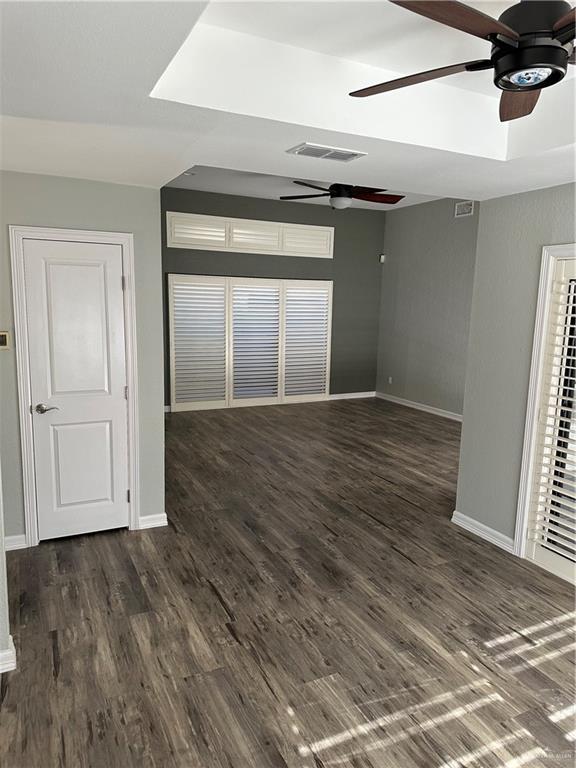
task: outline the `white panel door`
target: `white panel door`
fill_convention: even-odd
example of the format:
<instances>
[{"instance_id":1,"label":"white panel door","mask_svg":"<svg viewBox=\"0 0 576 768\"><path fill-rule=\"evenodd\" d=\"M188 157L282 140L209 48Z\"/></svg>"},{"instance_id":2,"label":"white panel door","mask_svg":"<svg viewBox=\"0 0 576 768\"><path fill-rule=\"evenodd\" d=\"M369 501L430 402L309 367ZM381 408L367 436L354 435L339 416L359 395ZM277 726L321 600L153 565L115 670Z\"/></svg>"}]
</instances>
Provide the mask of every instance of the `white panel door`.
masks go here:
<instances>
[{"instance_id":1,"label":"white panel door","mask_svg":"<svg viewBox=\"0 0 576 768\"><path fill-rule=\"evenodd\" d=\"M235 406L244 405L270 404L279 402L280 392L281 311L280 310L281 290L280 281L251 279L234 279L231 283L232 318L231 351L232 368L231 373L231 395L230 404Z\"/></svg>"},{"instance_id":2,"label":"white panel door","mask_svg":"<svg viewBox=\"0 0 576 768\"><path fill-rule=\"evenodd\" d=\"M169 275L169 297L171 360L171 408L175 411L226 407L227 400L227 278L180 275Z\"/></svg>"},{"instance_id":3,"label":"white panel door","mask_svg":"<svg viewBox=\"0 0 576 768\"><path fill-rule=\"evenodd\" d=\"M30 239L24 241L24 260L32 403L32 410L39 538L46 539L126 526L129 522L127 420L124 320L122 283L122 249L120 245Z\"/></svg>"},{"instance_id":4,"label":"white panel door","mask_svg":"<svg viewBox=\"0 0 576 768\"><path fill-rule=\"evenodd\" d=\"M332 283L328 281L285 281L284 289L284 401L307 401L327 398L329 383L330 359L331 304Z\"/></svg>"}]
</instances>

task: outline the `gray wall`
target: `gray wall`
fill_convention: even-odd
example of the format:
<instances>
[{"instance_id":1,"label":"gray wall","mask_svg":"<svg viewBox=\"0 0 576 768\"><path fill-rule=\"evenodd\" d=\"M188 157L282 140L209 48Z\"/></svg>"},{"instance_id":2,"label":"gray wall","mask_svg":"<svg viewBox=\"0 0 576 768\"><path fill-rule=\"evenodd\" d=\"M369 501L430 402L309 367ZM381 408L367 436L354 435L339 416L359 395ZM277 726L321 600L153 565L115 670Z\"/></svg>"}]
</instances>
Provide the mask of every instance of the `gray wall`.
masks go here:
<instances>
[{"instance_id":1,"label":"gray wall","mask_svg":"<svg viewBox=\"0 0 576 768\"><path fill-rule=\"evenodd\" d=\"M464 407L464 417L457 501L458 511L508 536L514 534L538 286L543 246L575 242L575 185L557 187L492 200L481 203Z\"/></svg>"},{"instance_id":2,"label":"gray wall","mask_svg":"<svg viewBox=\"0 0 576 768\"><path fill-rule=\"evenodd\" d=\"M382 269L377 391L461 414L463 405L470 311L471 306L478 221L477 204L473 216L454 219L454 200L447 199L387 212L384 251L387 257Z\"/></svg>"},{"instance_id":3,"label":"gray wall","mask_svg":"<svg viewBox=\"0 0 576 768\"><path fill-rule=\"evenodd\" d=\"M330 389L332 393L371 391L375 390L380 272L378 259L384 236L384 213L358 209L335 212L327 206L311 205L201 192L165 187L161 192L162 209L163 267L165 273L207 274L229 276L333 280L333 303L331 381ZM335 226L334 259L308 258L254 254L219 253L166 247L165 211L173 211L318 225ZM166 403L169 403L168 354L166 346Z\"/></svg>"},{"instance_id":4,"label":"gray wall","mask_svg":"<svg viewBox=\"0 0 576 768\"><path fill-rule=\"evenodd\" d=\"M141 516L164 512L164 462L162 310L160 240L160 203L158 190L64 178L7 172L0 175L0 328L13 330L10 262L8 228L9 224L126 232L133 233L135 241L135 276L141 449L140 453L141 501ZM5 521L6 535L14 535L24 533L23 500L17 401L15 350L0 351L0 448L2 457Z\"/></svg>"}]
</instances>

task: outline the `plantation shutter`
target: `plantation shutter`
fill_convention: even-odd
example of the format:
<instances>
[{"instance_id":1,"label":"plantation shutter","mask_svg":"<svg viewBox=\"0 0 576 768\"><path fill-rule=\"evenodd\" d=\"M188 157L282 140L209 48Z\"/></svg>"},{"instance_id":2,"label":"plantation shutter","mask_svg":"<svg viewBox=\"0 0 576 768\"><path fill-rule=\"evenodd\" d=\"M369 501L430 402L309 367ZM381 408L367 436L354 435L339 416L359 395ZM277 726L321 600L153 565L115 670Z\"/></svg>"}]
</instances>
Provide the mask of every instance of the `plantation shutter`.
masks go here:
<instances>
[{"instance_id":1,"label":"plantation shutter","mask_svg":"<svg viewBox=\"0 0 576 768\"><path fill-rule=\"evenodd\" d=\"M194 248L201 249L205 248L212 249L224 249L227 244L227 228L226 221L218 217L185 214L171 213L167 219L167 239L170 247Z\"/></svg>"},{"instance_id":2,"label":"plantation shutter","mask_svg":"<svg viewBox=\"0 0 576 768\"><path fill-rule=\"evenodd\" d=\"M226 403L226 320L227 288L225 278L195 277L180 275L169 275L169 291L171 346L171 401L173 410L186 410L196 407L223 407Z\"/></svg>"},{"instance_id":3,"label":"plantation shutter","mask_svg":"<svg viewBox=\"0 0 576 768\"><path fill-rule=\"evenodd\" d=\"M285 287L285 351L284 374L284 394L286 399L301 399L305 396L322 396L327 394L328 382L330 337L331 284L318 281L314 283L287 283Z\"/></svg>"},{"instance_id":4,"label":"plantation shutter","mask_svg":"<svg viewBox=\"0 0 576 768\"><path fill-rule=\"evenodd\" d=\"M175 411L319 400L328 398L330 363L332 281L305 281L183 275L169 275L170 367L171 409Z\"/></svg>"},{"instance_id":5,"label":"plantation shutter","mask_svg":"<svg viewBox=\"0 0 576 768\"><path fill-rule=\"evenodd\" d=\"M278 402L279 394L280 328L280 299L281 289L280 282L252 279L232 281L232 403L237 405L247 401L263 403Z\"/></svg>"},{"instance_id":6,"label":"plantation shutter","mask_svg":"<svg viewBox=\"0 0 576 768\"><path fill-rule=\"evenodd\" d=\"M257 221L245 220L232 220L229 226L230 234L229 247L246 252L256 252L263 251L268 253L280 250L280 230L278 226Z\"/></svg>"},{"instance_id":7,"label":"plantation shutter","mask_svg":"<svg viewBox=\"0 0 576 768\"><path fill-rule=\"evenodd\" d=\"M576 560L576 423L575 412L576 360L576 259L558 259L555 266L547 316L540 379L540 398L533 466L533 481L529 511L527 556L561 575L571 576Z\"/></svg>"}]
</instances>

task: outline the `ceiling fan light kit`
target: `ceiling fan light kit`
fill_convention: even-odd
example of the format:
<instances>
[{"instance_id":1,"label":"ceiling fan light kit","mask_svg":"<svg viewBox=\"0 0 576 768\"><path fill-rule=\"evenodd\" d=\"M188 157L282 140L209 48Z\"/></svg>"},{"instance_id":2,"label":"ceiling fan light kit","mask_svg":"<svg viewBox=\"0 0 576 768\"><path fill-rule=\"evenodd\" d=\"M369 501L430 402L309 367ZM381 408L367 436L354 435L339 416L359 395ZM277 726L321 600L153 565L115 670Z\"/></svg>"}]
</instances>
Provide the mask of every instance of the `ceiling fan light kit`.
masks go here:
<instances>
[{"instance_id":1,"label":"ceiling fan light kit","mask_svg":"<svg viewBox=\"0 0 576 768\"><path fill-rule=\"evenodd\" d=\"M569 64L575 64L574 43L576 32L576 11L564 0L522 0L503 12L498 20L459 2L448 0L390 0L394 4L443 24L492 42L490 59L466 62L408 76L352 92L352 96L365 97L436 79L460 72L494 69L494 84L503 91L500 104L500 120L507 121L531 114L535 106L541 90L556 84L564 78Z\"/></svg>"},{"instance_id":2,"label":"ceiling fan light kit","mask_svg":"<svg viewBox=\"0 0 576 768\"><path fill-rule=\"evenodd\" d=\"M342 210L351 207L352 203L352 197L336 196L330 196L329 202L331 207L336 210Z\"/></svg>"},{"instance_id":3,"label":"ceiling fan light kit","mask_svg":"<svg viewBox=\"0 0 576 768\"><path fill-rule=\"evenodd\" d=\"M335 183L326 188L307 182L296 180L293 182L298 185L320 191L315 194L280 196L280 200L298 200L325 197L329 197L329 202L332 208L336 210L340 210L350 208L354 199L383 204L394 205L404 198L404 195L388 194L383 194L387 190L367 187Z\"/></svg>"},{"instance_id":4,"label":"ceiling fan light kit","mask_svg":"<svg viewBox=\"0 0 576 768\"><path fill-rule=\"evenodd\" d=\"M572 10L569 3L555 0L532 0L528 2L521 2L504 11L499 20L519 32L518 48L503 49L497 44L492 47L492 59L495 71L494 82L500 89L513 91L546 88L562 80L566 73L569 53L560 40L549 36L556 22Z\"/></svg>"}]
</instances>

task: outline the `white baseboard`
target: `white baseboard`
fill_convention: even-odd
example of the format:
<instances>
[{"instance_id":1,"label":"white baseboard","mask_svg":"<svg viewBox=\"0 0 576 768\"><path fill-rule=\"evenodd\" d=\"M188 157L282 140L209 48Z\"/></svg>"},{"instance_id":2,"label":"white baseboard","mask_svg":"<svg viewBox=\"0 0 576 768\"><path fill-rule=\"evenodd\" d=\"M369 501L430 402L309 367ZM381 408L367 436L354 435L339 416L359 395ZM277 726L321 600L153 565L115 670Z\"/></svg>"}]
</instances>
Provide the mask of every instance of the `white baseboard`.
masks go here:
<instances>
[{"instance_id":1,"label":"white baseboard","mask_svg":"<svg viewBox=\"0 0 576 768\"><path fill-rule=\"evenodd\" d=\"M168 525L167 517L165 513L161 513L159 514L151 515L140 517L139 522L138 529L144 529L156 527L162 527Z\"/></svg>"},{"instance_id":2,"label":"white baseboard","mask_svg":"<svg viewBox=\"0 0 576 768\"><path fill-rule=\"evenodd\" d=\"M376 392L375 395L378 398L418 410L424 411L436 415L455 421L462 422L462 414L455 413L432 406L408 400L389 394L380 392Z\"/></svg>"},{"instance_id":3,"label":"white baseboard","mask_svg":"<svg viewBox=\"0 0 576 768\"><path fill-rule=\"evenodd\" d=\"M165 513L160 514L144 516L139 519L138 525L138 529L143 529L155 527L167 526L167 518ZM24 534L19 535L5 536L5 551L9 551L27 548L28 545Z\"/></svg>"},{"instance_id":4,"label":"white baseboard","mask_svg":"<svg viewBox=\"0 0 576 768\"><path fill-rule=\"evenodd\" d=\"M514 539L499 532L494 529L487 526L455 510L451 519L453 523L466 530L510 553L514 553Z\"/></svg>"},{"instance_id":5,"label":"white baseboard","mask_svg":"<svg viewBox=\"0 0 576 768\"><path fill-rule=\"evenodd\" d=\"M12 636L9 636L9 646L7 649L0 651L0 673L11 671L16 669L16 653Z\"/></svg>"},{"instance_id":6,"label":"white baseboard","mask_svg":"<svg viewBox=\"0 0 576 768\"><path fill-rule=\"evenodd\" d=\"M288 402L274 403L272 405L280 405L301 404L331 400L352 399L369 398L373 398L377 395L375 391L361 392L339 393L319 396L315 395L306 396L302 396L302 400L289 400ZM165 406L163 410L167 413L174 412L198 410L225 410L226 406L209 406L208 408L200 406L193 408L186 406L176 406L173 408L170 406ZM259 404L247 401L241 404L250 407L258 407Z\"/></svg>"},{"instance_id":7,"label":"white baseboard","mask_svg":"<svg viewBox=\"0 0 576 768\"><path fill-rule=\"evenodd\" d=\"M375 391L371 391L369 392L360 392L344 393L330 394L328 397L329 400L352 399L369 398L373 398L377 395Z\"/></svg>"},{"instance_id":8,"label":"white baseboard","mask_svg":"<svg viewBox=\"0 0 576 768\"><path fill-rule=\"evenodd\" d=\"M27 543L25 534L18 535L5 536L5 551L15 550L20 549L27 548L28 544Z\"/></svg>"}]
</instances>

